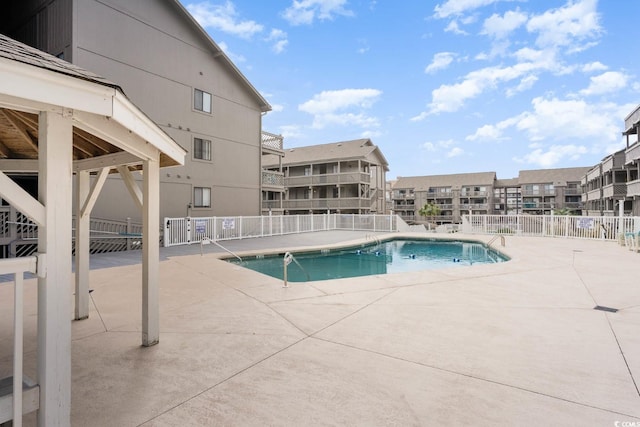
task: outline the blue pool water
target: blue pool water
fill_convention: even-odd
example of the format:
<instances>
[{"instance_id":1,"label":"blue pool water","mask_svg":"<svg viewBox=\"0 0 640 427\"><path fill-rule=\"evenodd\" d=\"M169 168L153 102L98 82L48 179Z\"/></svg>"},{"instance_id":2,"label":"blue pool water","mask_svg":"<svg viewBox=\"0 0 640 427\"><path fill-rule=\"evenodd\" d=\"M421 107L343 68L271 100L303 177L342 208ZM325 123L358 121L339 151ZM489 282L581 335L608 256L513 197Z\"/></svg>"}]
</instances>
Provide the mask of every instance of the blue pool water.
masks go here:
<instances>
[{"instance_id":1,"label":"blue pool water","mask_svg":"<svg viewBox=\"0 0 640 427\"><path fill-rule=\"evenodd\" d=\"M507 257L481 243L464 241L424 240L415 240L395 239L376 244L315 252L293 253L294 261L288 265L288 281L295 282L313 281L403 272L501 262L506 261ZM273 277L283 279L283 254L244 258L242 262L236 259L229 259L228 261Z\"/></svg>"}]
</instances>

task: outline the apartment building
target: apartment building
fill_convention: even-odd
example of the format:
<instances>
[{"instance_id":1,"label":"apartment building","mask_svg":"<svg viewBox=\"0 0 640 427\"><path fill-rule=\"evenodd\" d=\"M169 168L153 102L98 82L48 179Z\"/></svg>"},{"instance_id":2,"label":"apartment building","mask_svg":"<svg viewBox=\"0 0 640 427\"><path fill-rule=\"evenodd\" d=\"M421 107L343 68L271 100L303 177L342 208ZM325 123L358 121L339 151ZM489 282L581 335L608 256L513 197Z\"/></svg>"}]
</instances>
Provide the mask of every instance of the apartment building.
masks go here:
<instances>
[{"instance_id":1,"label":"apartment building","mask_svg":"<svg viewBox=\"0 0 640 427\"><path fill-rule=\"evenodd\" d=\"M631 202L626 203L628 207L624 206L627 193L627 186L628 176L630 172L625 166L625 150L621 150L606 157L598 164L589 169L582 179L582 199L586 215L594 215L598 216L618 214L621 202L626 212L629 212L631 208Z\"/></svg>"},{"instance_id":2,"label":"apartment building","mask_svg":"<svg viewBox=\"0 0 640 427\"><path fill-rule=\"evenodd\" d=\"M284 184L284 192L263 193L263 212L291 214L329 213L354 213L358 214L373 213L386 213L385 191L386 187L386 173L389 169L387 161L379 148L369 138L287 149L282 157L272 154L263 156L263 168L267 171L282 173Z\"/></svg>"},{"instance_id":3,"label":"apartment building","mask_svg":"<svg viewBox=\"0 0 640 427\"><path fill-rule=\"evenodd\" d=\"M428 219L437 223L458 223L464 214L549 214L554 210L565 209L578 214L582 208L581 179L590 168L582 168L571 168L528 170L520 171L518 178L498 180L495 172L488 172L410 177L400 177L393 185L392 195L394 211L406 220L418 222L428 220L418 215L421 207L428 203L437 205L440 209L440 216Z\"/></svg>"},{"instance_id":4,"label":"apartment building","mask_svg":"<svg viewBox=\"0 0 640 427\"><path fill-rule=\"evenodd\" d=\"M428 203L437 205L440 209L440 215L434 220L438 223L459 223L463 214L485 214L493 212L494 188L496 180L495 172L473 173L408 177L399 177L393 186L392 196L394 211L406 221L413 222L419 222L427 219L421 218L418 213L421 207Z\"/></svg>"},{"instance_id":5,"label":"apartment building","mask_svg":"<svg viewBox=\"0 0 640 427\"><path fill-rule=\"evenodd\" d=\"M582 192L581 183L582 179L589 169L588 167L545 169L533 170L523 170L519 172L518 181L520 188L522 200L522 213L535 214L550 214L555 210L566 210L570 212L579 214L582 210Z\"/></svg>"},{"instance_id":6,"label":"apartment building","mask_svg":"<svg viewBox=\"0 0 640 427\"><path fill-rule=\"evenodd\" d=\"M0 32L119 83L128 97L158 125L188 152L185 165L162 172L161 180L161 216L259 215L261 211L262 177L261 159L263 152L274 153L283 147L268 145L263 151L262 114L272 109L268 103L235 66L229 58L177 0L10 0L3 3L3 12L0 16ZM111 174L94 209L94 217L111 219L140 218L139 209L133 202L118 174ZM141 181L140 173L134 173L134 179ZM269 145L275 139L265 138Z\"/></svg>"},{"instance_id":7,"label":"apartment building","mask_svg":"<svg viewBox=\"0 0 640 427\"><path fill-rule=\"evenodd\" d=\"M627 203L625 210L634 216L640 216L640 134L639 130L640 126L640 105L625 117L625 129L622 134L626 137L625 162L625 169L627 173L625 199ZM635 141L630 140L633 134Z\"/></svg>"}]
</instances>

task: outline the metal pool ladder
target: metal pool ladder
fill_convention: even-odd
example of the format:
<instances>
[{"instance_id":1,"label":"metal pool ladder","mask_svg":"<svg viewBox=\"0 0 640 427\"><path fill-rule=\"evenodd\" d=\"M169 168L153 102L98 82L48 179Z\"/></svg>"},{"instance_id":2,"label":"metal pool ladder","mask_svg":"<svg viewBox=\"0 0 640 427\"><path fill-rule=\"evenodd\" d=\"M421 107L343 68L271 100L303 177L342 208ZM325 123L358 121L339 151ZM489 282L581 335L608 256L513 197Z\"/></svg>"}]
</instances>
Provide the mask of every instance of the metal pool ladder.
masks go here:
<instances>
[{"instance_id":1,"label":"metal pool ladder","mask_svg":"<svg viewBox=\"0 0 640 427\"><path fill-rule=\"evenodd\" d=\"M284 283L283 287L288 289L288 266L292 261L295 262L306 275L309 282L311 280L309 274L295 258L290 252L285 252L283 259L283 275Z\"/></svg>"},{"instance_id":2,"label":"metal pool ladder","mask_svg":"<svg viewBox=\"0 0 640 427\"><path fill-rule=\"evenodd\" d=\"M501 246L505 247L505 236L502 234L497 234L492 237L487 244L487 246L491 246L493 242L494 242L499 238L500 238Z\"/></svg>"}]
</instances>

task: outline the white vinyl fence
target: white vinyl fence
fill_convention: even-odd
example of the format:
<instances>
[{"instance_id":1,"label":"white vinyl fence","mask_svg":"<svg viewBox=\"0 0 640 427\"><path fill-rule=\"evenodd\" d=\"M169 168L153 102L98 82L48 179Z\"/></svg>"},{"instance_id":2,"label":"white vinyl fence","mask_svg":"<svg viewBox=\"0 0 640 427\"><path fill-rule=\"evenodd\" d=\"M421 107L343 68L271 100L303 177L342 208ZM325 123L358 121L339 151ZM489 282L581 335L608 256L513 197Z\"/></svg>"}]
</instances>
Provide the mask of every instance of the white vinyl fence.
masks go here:
<instances>
[{"instance_id":1,"label":"white vinyl fence","mask_svg":"<svg viewBox=\"0 0 640 427\"><path fill-rule=\"evenodd\" d=\"M620 240L628 233L638 233L640 229L640 217L624 217L604 216L600 217L582 216L536 215L465 215L462 219L461 231L465 233L490 234L512 234L517 235L591 239Z\"/></svg>"},{"instance_id":2,"label":"white vinyl fence","mask_svg":"<svg viewBox=\"0 0 640 427\"><path fill-rule=\"evenodd\" d=\"M398 218L394 215L323 214L317 215L291 215L216 217L164 218L164 247L195 243L199 243L202 239L219 240L227 240L301 233L318 231L339 230L392 231L398 231Z\"/></svg>"}]
</instances>

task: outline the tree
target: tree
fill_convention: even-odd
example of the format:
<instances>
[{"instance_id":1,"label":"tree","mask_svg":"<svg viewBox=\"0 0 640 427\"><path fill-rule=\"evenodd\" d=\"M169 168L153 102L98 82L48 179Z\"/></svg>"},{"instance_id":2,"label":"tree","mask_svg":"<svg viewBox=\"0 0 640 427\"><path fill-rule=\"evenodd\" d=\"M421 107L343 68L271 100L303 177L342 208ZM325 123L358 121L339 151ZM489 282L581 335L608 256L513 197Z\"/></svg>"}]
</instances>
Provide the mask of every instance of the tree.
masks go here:
<instances>
[{"instance_id":1,"label":"tree","mask_svg":"<svg viewBox=\"0 0 640 427\"><path fill-rule=\"evenodd\" d=\"M553 210L554 215L564 216L573 215L574 213L571 209L567 208L562 208L558 209L554 209L554 212Z\"/></svg>"},{"instance_id":2,"label":"tree","mask_svg":"<svg viewBox=\"0 0 640 427\"><path fill-rule=\"evenodd\" d=\"M439 206L435 204L431 203L427 203L419 209L418 214L421 216L433 219L433 217L440 215L441 211Z\"/></svg>"}]
</instances>

